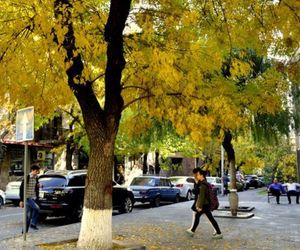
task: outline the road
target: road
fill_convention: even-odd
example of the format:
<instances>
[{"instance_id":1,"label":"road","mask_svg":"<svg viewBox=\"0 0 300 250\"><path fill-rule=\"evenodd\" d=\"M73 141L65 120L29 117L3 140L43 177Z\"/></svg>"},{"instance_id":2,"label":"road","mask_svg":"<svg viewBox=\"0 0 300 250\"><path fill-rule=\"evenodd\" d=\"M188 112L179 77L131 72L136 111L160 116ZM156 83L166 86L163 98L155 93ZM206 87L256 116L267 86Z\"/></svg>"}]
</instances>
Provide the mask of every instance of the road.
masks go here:
<instances>
[{"instance_id":1,"label":"road","mask_svg":"<svg viewBox=\"0 0 300 250\"><path fill-rule=\"evenodd\" d=\"M23 216L23 209L16 207L12 204L7 204L0 209L0 223L1 227L0 234L0 241L6 239L21 235L22 230ZM64 217L52 218L51 217L42 223L38 224L39 230L44 230L48 228L71 224ZM147 209L153 208L148 204L136 203L132 213L137 213L142 210ZM124 216L115 211L114 211L112 216ZM166 203L161 205L163 206L167 205L171 203Z\"/></svg>"},{"instance_id":2,"label":"road","mask_svg":"<svg viewBox=\"0 0 300 250\"><path fill-rule=\"evenodd\" d=\"M248 250L264 249L265 250L280 250L285 249L294 250L298 250L300 245L300 231L299 227L300 215L300 205L295 204L295 199L291 200L293 204L289 205L286 197L282 197L280 205L277 205L274 199L268 204L266 194L260 194L259 190L247 190L249 191L239 193L240 206L255 206L254 212L255 216L249 219L240 219L216 218L224 235L224 239L220 241L211 240L211 235L213 231L206 217L201 219L201 223L193 239L186 236L185 231L190 225L191 219L191 212L190 208L193 202L183 202L171 205L167 205L157 208L152 208L148 205L137 204L133 213L117 215L113 216L113 234L115 238L133 242L144 245L149 249L160 249L164 250L183 249L192 250L205 249L212 249L216 250L223 249ZM62 226L66 222L61 218L56 219L51 219L40 225L40 230L37 232L30 232L28 244L35 245L48 242L64 241L77 238L80 230L80 223ZM20 235L22 210L17 208L9 207L0 211L0 224L5 224L5 230L0 230L1 239ZM23 242L22 237L18 237L0 241L1 249L19 249L19 244ZM222 206L228 205L228 197L218 197ZM218 211L213 213L217 215Z\"/></svg>"},{"instance_id":3,"label":"road","mask_svg":"<svg viewBox=\"0 0 300 250\"><path fill-rule=\"evenodd\" d=\"M0 209L0 222L1 226L0 235L0 241L9 238L17 236L21 234L22 227L23 209L16 207L15 208L12 204L8 204ZM249 190L242 192L238 193L240 198L239 198L241 202L246 201L266 202L266 196L261 195L257 194L257 190ZM44 230L46 229L63 225L67 225L70 223L65 218L61 217L59 218L49 218L44 222L39 224L39 230ZM138 213L146 209L155 209L148 204L136 203L132 213ZM225 197L220 196L219 199L221 201L227 201L229 197L225 196ZM118 214L116 211L112 214L119 217L126 216L125 214ZM164 206L168 206L169 202L161 205Z\"/></svg>"}]
</instances>

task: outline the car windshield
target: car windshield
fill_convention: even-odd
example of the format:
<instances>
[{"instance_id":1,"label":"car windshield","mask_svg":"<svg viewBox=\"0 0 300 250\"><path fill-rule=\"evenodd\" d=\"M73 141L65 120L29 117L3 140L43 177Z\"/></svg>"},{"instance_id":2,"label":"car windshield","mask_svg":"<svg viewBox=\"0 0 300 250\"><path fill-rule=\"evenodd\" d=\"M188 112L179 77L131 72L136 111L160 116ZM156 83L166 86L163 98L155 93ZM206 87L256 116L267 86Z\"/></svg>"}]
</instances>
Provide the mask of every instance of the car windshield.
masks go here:
<instances>
[{"instance_id":1,"label":"car windshield","mask_svg":"<svg viewBox=\"0 0 300 250\"><path fill-rule=\"evenodd\" d=\"M39 180L40 183L42 187L63 187L67 185L67 181L65 177L52 177L44 176L46 177L41 177Z\"/></svg>"},{"instance_id":2,"label":"car windshield","mask_svg":"<svg viewBox=\"0 0 300 250\"><path fill-rule=\"evenodd\" d=\"M132 181L131 185L136 186L155 186L155 179L153 178L136 178Z\"/></svg>"},{"instance_id":3,"label":"car windshield","mask_svg":"<svg viewBox=\"0 0 300 250\"><path fill-rule=\"evenodd\" d=\"M184 183L184 178L169 178L170 180L173 184L177 184Z\"/></svg>"}]
</instances>

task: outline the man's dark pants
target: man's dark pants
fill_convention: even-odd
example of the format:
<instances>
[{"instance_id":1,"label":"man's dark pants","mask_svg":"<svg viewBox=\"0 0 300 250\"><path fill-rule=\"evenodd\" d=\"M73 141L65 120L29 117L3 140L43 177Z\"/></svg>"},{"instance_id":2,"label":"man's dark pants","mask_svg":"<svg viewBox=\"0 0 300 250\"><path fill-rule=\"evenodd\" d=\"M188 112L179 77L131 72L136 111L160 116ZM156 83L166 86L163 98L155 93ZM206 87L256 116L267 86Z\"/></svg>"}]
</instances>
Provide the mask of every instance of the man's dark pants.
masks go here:
<instances>
[{"instance_id":1,"label":"man's dark pants","mask_svg":"<svg viewBox=\"0 0 300 250\"><path fill-rule=\"evenodd\" d=\"M272 188L270 188L270 191L272 194L273 195L277 198L276 199L277 204L279 204L279 201L281 193L280 190Z\"/></svg>"},{"instance_id":2,"label":"man's dark pants","mask_svg":"<svg viewBox=\"0 0 300 250\"><path fill-rule=\"evenodd\" d=\"M299 197L300 193L294 190L290 190L292 191L288 191L287 194L288 199L289 203L290 205L291 203L291 196L296 196L296 203L299 204Z\"/></svg>"},{"instance_id":3,"label":"man's dark pants","mask_svg":"<svg viewBox=\"0 0 300 250\"><path fill-rule=\"evenodd\" d=\"M26 219L27 219L26 224L26 229L27 233L30 225L36 226L38 221L38 217L40 208L39 207L35 201L36 200L30 199L32 198L27 198L26 208L27 212Z\"/></svg>"}]
</instances>

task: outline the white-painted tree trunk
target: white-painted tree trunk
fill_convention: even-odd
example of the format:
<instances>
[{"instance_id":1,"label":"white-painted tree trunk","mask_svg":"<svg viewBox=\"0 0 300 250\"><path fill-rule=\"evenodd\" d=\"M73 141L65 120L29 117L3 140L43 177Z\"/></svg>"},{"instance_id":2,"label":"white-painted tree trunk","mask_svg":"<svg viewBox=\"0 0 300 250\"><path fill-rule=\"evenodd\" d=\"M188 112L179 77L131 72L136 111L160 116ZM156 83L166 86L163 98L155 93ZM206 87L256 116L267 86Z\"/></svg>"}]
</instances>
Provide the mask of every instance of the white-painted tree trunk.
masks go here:
<instances>
[{"instance_id":1,"label":"white-painted tree trunk","mask_svg":"<svg viewBox=\"0 0 300 250\"><path fill-rule=\"evenodd\" d=\"M112 210L107 209L105 210L96 210L85 208L84 209L81 225L81 228L77 247L81 250L112 250Z\"/></svg>"}]
</instances>

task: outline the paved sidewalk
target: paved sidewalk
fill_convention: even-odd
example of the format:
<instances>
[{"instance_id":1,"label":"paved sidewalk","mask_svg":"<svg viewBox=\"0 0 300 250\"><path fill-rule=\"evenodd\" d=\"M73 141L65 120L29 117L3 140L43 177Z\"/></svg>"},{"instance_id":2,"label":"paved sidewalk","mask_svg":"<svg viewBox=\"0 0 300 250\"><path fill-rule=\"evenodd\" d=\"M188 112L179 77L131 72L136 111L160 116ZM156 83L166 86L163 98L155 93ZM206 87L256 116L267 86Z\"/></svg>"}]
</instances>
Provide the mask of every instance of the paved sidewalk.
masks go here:
<instances>
[{"instance_id":1,"label":"paved sidewalk","mask_svg":"<svg viewBox=\"0 0 300 250\"><path fill-rule=\"evenodd\" d=\"M220 240L212 240L211 237L213 230L205 216L201 220L199 227L194 238L190 238L185 234L185 230L190 226L191 220L191 211L190 209L192 202L186 202L150 209L141 210L136 213L119 215L113 216L113 228L114 238L144 245L149 249L182 249L186 250L193 249L219 250L223 249L244 250L252 250L256 249L271 250L296 250L300 250L300 205L293 204L289 205L284 201L279 205L272 203L268 204L265 198L254 193L253 197L248 201L242 199L249 194L240 194L240 206L255 206L254 217L249 219L216 218L224 235L224 239ZM80 223L48 229L44 231L29 233L27 243L23 245L22 236L2 241L0 241L0 249L10 250L13 249L38 249L35 245L45 243L68 240L77 238L80 230ZM227 198L221 198L221 205L228 205Z\"/></svg>"}]
</instances>

